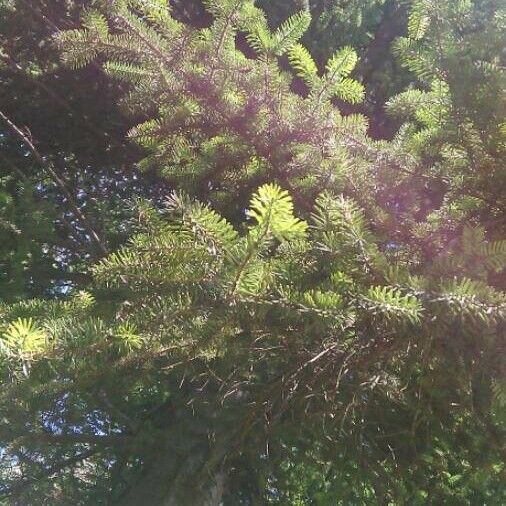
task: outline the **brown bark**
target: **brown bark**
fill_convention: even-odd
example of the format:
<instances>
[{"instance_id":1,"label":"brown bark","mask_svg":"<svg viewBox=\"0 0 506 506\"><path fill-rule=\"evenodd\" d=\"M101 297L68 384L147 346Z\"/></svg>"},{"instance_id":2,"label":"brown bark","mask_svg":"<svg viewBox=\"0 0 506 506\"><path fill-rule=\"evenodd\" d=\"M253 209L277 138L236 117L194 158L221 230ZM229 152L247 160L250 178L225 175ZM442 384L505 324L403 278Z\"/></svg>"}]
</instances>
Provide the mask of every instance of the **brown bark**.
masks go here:
<instances>
[{"instance_id":1,"label":"brown bark","mask_svg":"<svg viewBox=\"0 0 506 506\"><path fill-rule=\"evenodd\" d=\"M165 506L219 506L222 501L226 486L227 473L223 466L223 461L227 453L226 441L222 443L216 441L212 447L204 447L203 441L199 441L193 446L188 446L179 460L173 445L169 443L161 444L154 449L151 457L147 456L145 460L145 468L139 479L128 488L118 499L114 504L118 506L136 506L140 505Z\"/></svg>"}]
</instances>

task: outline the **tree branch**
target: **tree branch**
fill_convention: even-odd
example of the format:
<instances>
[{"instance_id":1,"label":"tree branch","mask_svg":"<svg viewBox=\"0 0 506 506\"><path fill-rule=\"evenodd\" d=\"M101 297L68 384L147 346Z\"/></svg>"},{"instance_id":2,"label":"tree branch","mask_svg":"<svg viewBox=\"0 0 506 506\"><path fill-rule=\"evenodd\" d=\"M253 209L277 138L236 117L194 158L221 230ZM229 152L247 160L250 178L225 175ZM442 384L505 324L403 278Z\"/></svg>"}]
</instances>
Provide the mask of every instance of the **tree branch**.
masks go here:
<instances>
[{"instance_id":1,"label":"tree branch","mask_svg":"<svg viewBox=\"0 0 506 506\"><path fill-rule=\"evenodd\" d=\"M32 478L24 480L8 488L1 490L0 488L0 497L7 497L15 495L19 495L22 493L33 484L41 479L49 477L59 472L65 468L82 461L92 456L98 452L98 448L93 448L79 454L59 462L43 471L36 476Z\"/></svg>"},{"instance_id":2,"label":"tree branch","mask_svg":"<svg viewBox=\"0 0 506 506\"><path fill-rule=\"evenodd\" d=\"M97 245L103 254L108 255L108 251L99 236L77 204L74 198L66 186L64 181L54 169L50 162L46 162L37 149L32 141L26 133L9 119L1 110L0 113L0 118L2 118L14 134L16 134L20 139L29 149L37 161L49 174L54 183L57 185L65 196L72 210L83 227Z\"/></svg>"},{"instance_id":3,"label":"tree branch","mask_svg":"<svg viewBox=\"0 0 506 506\"><path fill-rule=\"evenodd\" d=\"M48 432L46 433L34 433L23 436L21 439L31 440L36 442L52 444L84 444L108 446L114 446L121 445L132 440L132 437L120 434L99 435L93 434L82 434L76 433L56 434Z\"/></svg>"}]
</instances>

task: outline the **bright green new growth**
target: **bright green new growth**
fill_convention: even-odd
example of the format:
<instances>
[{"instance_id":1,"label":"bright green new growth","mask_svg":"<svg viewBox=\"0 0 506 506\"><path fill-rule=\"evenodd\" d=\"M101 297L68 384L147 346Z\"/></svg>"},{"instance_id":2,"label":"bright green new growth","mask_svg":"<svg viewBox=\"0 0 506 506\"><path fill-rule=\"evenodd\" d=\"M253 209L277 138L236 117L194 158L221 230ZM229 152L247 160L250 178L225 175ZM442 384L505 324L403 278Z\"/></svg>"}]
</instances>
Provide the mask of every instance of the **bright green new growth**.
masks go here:
<instances>
[{"instance_id":1,"label":"bright green new growth","mask_svg":"<svg viewBox=\"0 0 506 506\"><path fill-rule=\"evenodd\" d=\"M46 335L43 330L37 327L31 318L19 318L9 324L3 333L2 339L2 343L4 350L7 354L19 354L19 356L29 360L36 353L44 350L46 342Z\"/></svg>"},{"instance_id":2,"label":"bright green new growth","mask_svg":"<svg viewBox=\"0 0 506 506\"><path fill-rule=\"evenodd\" d=\"M268 236L271 234L277 239L281 241L304 237L304 233L307 227L307 224L293 216L293 203L287 191L281 190L277 185L266 185L258 189L257 193L252 198L248 215L256 221L256 225L253 229L258 235L262 234Z\"/></svg>"}]
</instances>

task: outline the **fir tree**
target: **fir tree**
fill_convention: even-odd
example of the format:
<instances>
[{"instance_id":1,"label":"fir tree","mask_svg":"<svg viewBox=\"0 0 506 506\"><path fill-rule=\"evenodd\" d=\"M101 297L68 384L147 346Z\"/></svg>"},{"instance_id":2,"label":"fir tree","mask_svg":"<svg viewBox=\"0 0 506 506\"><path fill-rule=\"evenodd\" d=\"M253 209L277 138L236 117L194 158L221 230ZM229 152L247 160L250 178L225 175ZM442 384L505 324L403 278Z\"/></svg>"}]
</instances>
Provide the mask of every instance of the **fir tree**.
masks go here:
<instances>
[{"instance_id":1,"label":"fir tree","mask_svg":"<svg viewBox=\"0 0 506 506\"><path fill-rule=\"evenodd\" d=\"M400 133L392 143L370 140L365 118L340 114L332 100L361 101L363 86L350 76L358 61L353 48L342 47L320 69L300 40L311 19L303 10L271 30L263 13L247 0L210 0L205 3L214 20L208 28L195 28L175 19L164 1L104 2L102 9L85 13L82 28L61 33L57 38L67 63L78 67L101 61L106 72L126 83L125 108L145 119L129 133L147 152L139 167L147 173L157 171L176 189L160 202L138 199L129 242L89 265L93 278L90 291L75 291L56 300L35 299L0 305L2 411L0 468L5 504L156 504L380 504L502 503L504 412L504 369L499 352L504 348L505 295L493 280L504 267L506 246L476 219L465 227L455 219L463 232L445 242L424 232L414 241L414 224L431 225L421 203L425 186L439 181L426 157L433 137L444 136L441 125L451 124L452 103L444 80L435 81L430 91L410 91L391 101L391 112L408 109L418 122L419 132ZM430 27L426 12L417 4L409 21L409 44L416 46ZM303 96L290 90L295 75L308 87ZM252 54L237 49L237 34L244 33ZM426 57L420 47L407 63ZM280 59L287 59L293 71L282 70Z\"/></svg>"}]
</instances>

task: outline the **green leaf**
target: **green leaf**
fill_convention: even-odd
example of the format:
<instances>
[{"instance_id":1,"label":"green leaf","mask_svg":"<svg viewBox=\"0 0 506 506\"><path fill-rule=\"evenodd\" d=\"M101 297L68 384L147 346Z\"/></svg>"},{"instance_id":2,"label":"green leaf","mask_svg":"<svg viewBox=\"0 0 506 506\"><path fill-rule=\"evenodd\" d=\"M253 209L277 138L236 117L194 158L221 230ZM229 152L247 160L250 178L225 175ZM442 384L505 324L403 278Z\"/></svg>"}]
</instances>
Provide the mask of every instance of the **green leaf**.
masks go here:
<instances>
[{"instance_id":1,"label":"green leaf","mask_svg":"<svg viewBox=\"0 0 506 506\"><path fill-rule=\"evenodd\" d=\"M19 318L9 324L1 337L2 343L9 354L19 355L25 359L30 359L35 354L45 349L47 337L45 332L37 326L31 318Z\"/></svg>"},{"instance_id":2,"label":"green leaf","mask_svg":"<svg viewBox=\"0 0 506 506\"><path fill-rule=\"evenodd\" d=\"M117 62L113 61L109 61L104 64L104 68L105 72L114 77L118 79L133 83L138 83L142 79L152 74L152 73L141 66L128 63Z\"/></svg>"},{"instance_id":3,"label":"green leaf","mask_svg":"<svg viewBox=\"0 0 506 506\"><path fill-rule=\"evenodd\" d=\"M419 40L423 38L430 24L430 18L426 11L427 8L424 1L417 1L414 5L409 15L408 24L408 35L410 39L415 40Z\"/></svg>"},{"instance_id":4,"label":"green leaf","mask_svg":"<svg viewBox=\"0 0 506 506\"><path fill-rule=\"evenodd\" d=\"M246 39L251 47L253 48L258 55L265 55L270 52L272 48L273 42L271 35L266 25L257 23L254 27L248 29L246 35Z\"/></svg>"},{"instance_id":5,"label":"green leaf","mask_svg":"<svg viewBox=\"0 0 506 506\"><path fill-rule=\"evenodd\" d=\"M420 302L414 295L402 293L398 288L386 286L374 286L369 288L366 294L365 299L369 308L376 314L380 314L389 319L406 319L412 323L416 323L420 321L422 311L422 307Z\"/></svg>"},{"instance_id":6,"label":"green leaf","mask_svg":"<svg viewBox=\"0 0 506 506\"><path fill-rule=\"evenodd\" d=\"M247 214L256 221L257 225L252 229L264 233L271 234L279 240L282 241L306 237L305 234L307 227L307 223L293 216L293 203L291 198L286 190L282 190L279 186L271 184L266 184L259 188L252 198L250 204L250 209Z\"/></svg>"},{"instance_id":7,"label":"green leaf","mask_svg":"<svg viewBox=\"0 0 506 506\"><path fill-rule=\"evenodd\" d=\"M302 299L303 303L309 307L315 308L323 310L334 310L342 308L343 302L341 295L335 292L330 291L310 290L302 294Z\"/></svg>"},{"instance_id":8,"label":"green leaf","mask_svg":"<svg viewBox=\"0 0 506 506\"><path fill-rule=\"evenodd\" d=\"M143 339L139 334L137 329L135 325L128 322L126 322L121 324L116 328L114 333L114 337L118 344L120 348L123 348L129 351L132 350L141 348L143 343Z\"/></svg>"},{"instance_id":9,"label":"green leaf","mask_svg":"<svg viewBox=\"0 0 506 506\"><path fill-rule=\"evenodd\" d=\"M336 83L343 78L348 76L355 67L358 60L357 54L353 48L349 47L343 47L334 54L329 60L326 66L326 78L331 83Z\"/></svg>"},{"instance_id":10,"label":"green leaf","mask_svg":"<svg viewBox=\"0 0 506 506\"><path fill-rule=\"evenodd\" d=\"M362 102L364 98L365 91L363 85L357 81L350 78L345 78L333 87L333 94L342 100L346 102L354 104Z\"/></svg>"},{"instance_id":11,"label":"green leaf","mask_svg":"<svg viewBox=\"0 0 506 506\"><path fill-rule=\"evenodd\" d=\"M221 249L230 250L234 245L238 239L238 235L235 229L226 220L213 210L207 206L192 200L183 193L174 193L167 201L168 207L171 211L181 214L182 224L185 228L210 247L215 251Z\"/></svg>"},{"instance_id":12,"label":"green leaf","mask_svg":"<svg viewBox=\"0 0 506 506\"><path fill-rule=\"evenodd\" d=\"M280 56L289 50L302 36L309 27L311 20L311 16L308 11L303 10L289 17L276 31L273 35L273 50L276 55Z\"/></svg>"},{"instance_id":13,"label":"green leaf","mask_svg":"<svg viewBox=\"0 0 506 506\"><path fill-rule=\"evenodd\" d=\"M318 69L308 50L302 45L297 43L292 46L288 52L288 58L290 63L294 69L297 76L301 78L310 86L316 81Z\"/></svg>"},{"instance_id":14,"label":"green leaf","mask_svg":"<svg viewBox=\"0 0 506 506\"><path fill-rule=\"evenodd\" d=\"M99 12L94 10L90 10L84 14L82 23L84 28L91 32L96 34L99 38L103 39L107 39L109 32L108 22L106 18Z\"/></svg>"},{"instance_id":15,"label":"green leaf","mask_svg":"<svg viewBox=\"0 0 506 506\"><path fill-rule=\"evenodd\" d=\"M486 243L480 244L480 251L485 259L485 263L487 267L498 272L502 271L506 266L506 240L499 240Z\"/></svg>"}]
</instances>

